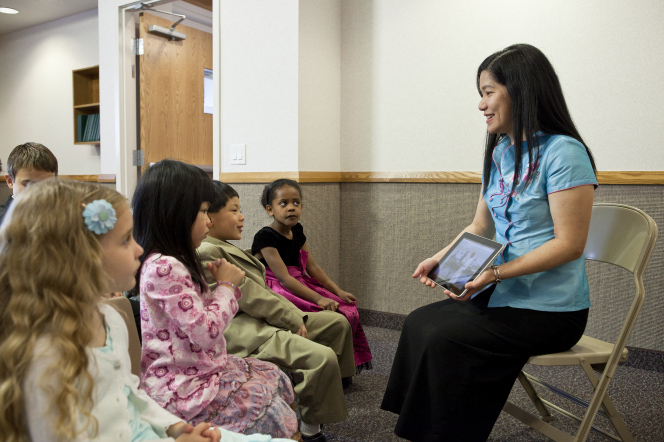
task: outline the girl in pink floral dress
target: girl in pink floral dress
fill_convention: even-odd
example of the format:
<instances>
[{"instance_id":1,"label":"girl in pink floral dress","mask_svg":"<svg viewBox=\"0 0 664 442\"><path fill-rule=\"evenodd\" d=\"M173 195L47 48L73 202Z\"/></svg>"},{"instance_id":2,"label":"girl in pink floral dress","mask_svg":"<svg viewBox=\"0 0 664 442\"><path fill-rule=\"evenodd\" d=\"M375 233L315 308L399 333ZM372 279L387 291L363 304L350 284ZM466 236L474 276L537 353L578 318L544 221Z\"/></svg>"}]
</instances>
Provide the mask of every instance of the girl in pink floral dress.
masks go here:
<instances>
[{"instance_id":1,"label":"girl in pink floral dress","mask_svg":"<svg viewBox=\"0 0 664 442\"><path fill-rule=\"evenodd\" d=\"M264 433L276 437L290 437L297 432L297 420L294 412L289 405L294 399L290 380L276 365L256 359L235 357L226 353L226 343L223 333L237 311L241 294L237 287L244 276L244 271L223 260L207 265L218 282L214 290L208 289L195 250L206 236L209 224L207 208L214 195L213 184L206 174L196 167L175 161L165 160L149 168L140 181L133 198L134 232L138 243L145 249L137 285L140 289L142 337L141 387L165 409L192 423L210 422L229 430L245 434Z\"/></svg>"}]
</instances>

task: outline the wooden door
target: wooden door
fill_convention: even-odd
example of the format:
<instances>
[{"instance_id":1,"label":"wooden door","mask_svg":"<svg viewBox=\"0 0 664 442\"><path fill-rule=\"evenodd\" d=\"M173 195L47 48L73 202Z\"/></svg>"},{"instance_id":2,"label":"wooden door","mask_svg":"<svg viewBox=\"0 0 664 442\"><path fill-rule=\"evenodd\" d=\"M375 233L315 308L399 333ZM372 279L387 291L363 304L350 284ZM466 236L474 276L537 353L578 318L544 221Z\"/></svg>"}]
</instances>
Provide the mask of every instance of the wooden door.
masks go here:
<instances>
[{"instance_id":1,"label":"wooden door","mask_svg":"<svg viewBox=\"0 0 664 442\"><path fill-rule=\"evenodd\" d=\"M165 37L147 33L148 27L154 25L170 28L174 22L148 13L142 13L140 19L140 36L143 40L144 54L140 58L140 147L144 152L145 165L143 171L150 164L166 158L184 161L192 164L212 166L212 114L204 114L204 69L212 69L212 34L182 25L177 25L176 30L186 34L186 39L181 41L172 41Z\"/></svg>"}]
</instances>

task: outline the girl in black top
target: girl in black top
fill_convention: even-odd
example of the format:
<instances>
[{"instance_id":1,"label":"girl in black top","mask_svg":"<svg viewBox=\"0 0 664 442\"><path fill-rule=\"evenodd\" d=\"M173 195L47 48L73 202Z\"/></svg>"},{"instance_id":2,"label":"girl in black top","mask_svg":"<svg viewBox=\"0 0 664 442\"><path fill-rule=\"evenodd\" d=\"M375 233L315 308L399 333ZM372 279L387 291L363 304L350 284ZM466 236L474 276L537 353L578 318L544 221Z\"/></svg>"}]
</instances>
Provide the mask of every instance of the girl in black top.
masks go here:
<instances>
[{"instance_id":1,"label":"girl in black top","mask_svg":"<svg viewBox=\"0 0 664 442\"><path fill-rule=\"evenodd\" d=\"M356 305L357 300L352 294L341 289L332 281L314 259L308 248L302 226L299 222L302 208L302 199L300 187L295 181L280 179L265 187L261 200L262 205L274 220L270 225L263 228L255 236L251 251L266 267L266 283L272 290L284 296L302 311L309 312L324 310L338 311L348 319L352 329L355 355L355 362L358 373L363 369L370 369L372 356L360 321Z\"/></svg>"}]
</instances>

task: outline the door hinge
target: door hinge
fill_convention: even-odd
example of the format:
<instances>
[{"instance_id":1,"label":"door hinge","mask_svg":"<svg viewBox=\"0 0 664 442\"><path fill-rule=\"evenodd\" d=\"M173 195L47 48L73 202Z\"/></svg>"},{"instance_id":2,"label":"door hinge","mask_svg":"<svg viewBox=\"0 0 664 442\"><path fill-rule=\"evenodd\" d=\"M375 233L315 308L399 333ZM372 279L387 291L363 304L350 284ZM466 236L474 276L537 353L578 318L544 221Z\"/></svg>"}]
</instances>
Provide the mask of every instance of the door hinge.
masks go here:
<instances>
[{"instance_id":1,"label":"door hinge","mask_svg":"<svg viewBox=\"0 0 664 442\"><path fill-rule=\"evenodd\" d=\"M137 39L132 37L131 42L131 50L132 54L137 55L142 55L144 54L144 50L143 39L141 38Z\"/></svg>"},{"instance_id":2,"label":"door hinge","mask_svg":"<svg viewBox=\"0 0 664 442\"><path fill-rule=\"evenodd\" d=\"M132 164L133 166L137 166L139 167L144 166L144 151L140 150L133 150L132 153Z\"/></svg>"}]
</instances>

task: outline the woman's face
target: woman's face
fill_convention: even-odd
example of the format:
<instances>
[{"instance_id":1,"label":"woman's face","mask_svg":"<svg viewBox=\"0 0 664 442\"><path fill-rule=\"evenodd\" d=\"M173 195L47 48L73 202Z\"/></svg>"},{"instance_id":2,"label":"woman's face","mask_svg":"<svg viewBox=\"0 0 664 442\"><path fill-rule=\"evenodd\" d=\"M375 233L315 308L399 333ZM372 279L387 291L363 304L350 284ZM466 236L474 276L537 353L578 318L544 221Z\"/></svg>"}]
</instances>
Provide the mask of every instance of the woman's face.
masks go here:
<instances>
[{"instance_id":1,"label":"woman's face","mask_svg":"<svg viewBox=\"0 0 664 442\"><path fill-rule=\"evenodd\" d=\"M506 133L513 141L513 126L511 110L511 100L506 87L495 80L488 71L483 71L480 75L480 91L482 97L478 107L483 113L486 118L488 132L492 134L499 134Z\"/></svg>"},{"instance_id":2,"label":"woman's face","mask_svg":"<svg viewBox=\"0 0 664 442\"><path fill-rule=\"evenodd\" d=\"M209 206L209 202L202 202L200 209L192 227L192 239L194 248L198 248L206 237L211 223L209 218L207 212Z\"/></svg>"}]
</instances>

